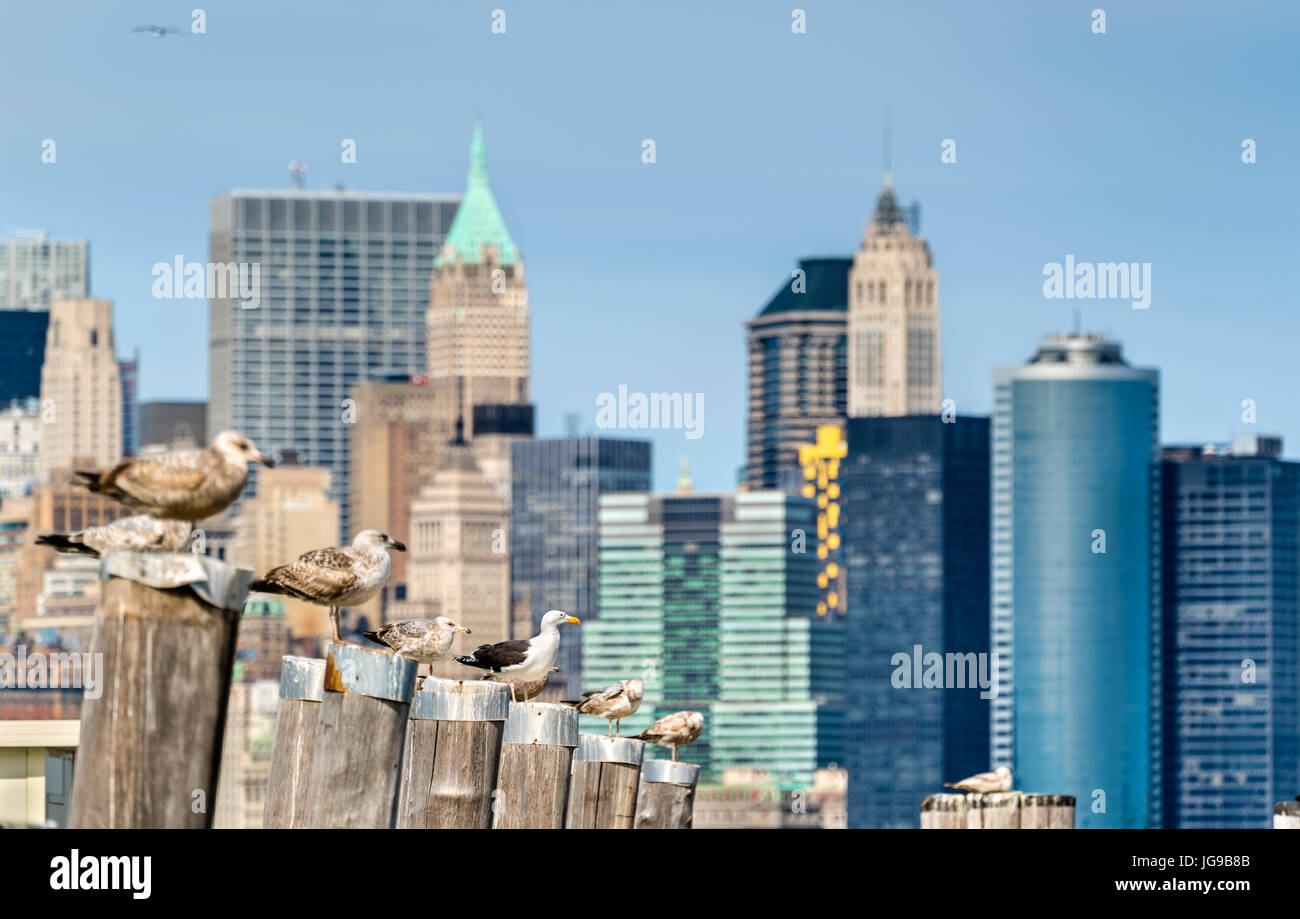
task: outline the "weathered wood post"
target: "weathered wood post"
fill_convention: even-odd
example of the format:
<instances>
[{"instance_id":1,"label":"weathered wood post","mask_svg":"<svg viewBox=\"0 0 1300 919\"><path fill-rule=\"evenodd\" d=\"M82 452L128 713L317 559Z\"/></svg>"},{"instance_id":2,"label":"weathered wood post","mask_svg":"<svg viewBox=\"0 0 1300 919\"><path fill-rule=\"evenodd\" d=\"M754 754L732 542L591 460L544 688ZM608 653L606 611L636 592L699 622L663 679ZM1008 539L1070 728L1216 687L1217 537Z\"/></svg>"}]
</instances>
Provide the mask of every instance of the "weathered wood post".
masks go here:
<instances>
[{"instance_id":1,"label":"weathered wood post","mask_svg":"<svg viewBox=\"0 0 1300 919\"><path fill-rule=\"evenodd\" d=\"M294 656L283 656L282 671L274 740L269 767L263 823L264 828L301 828L307 825L307 792L323 694L325 660Z\"/></svg>"},{"instance_id":2,"label":"weathered wood post","mask_svg":"<svg viewBox=\"0 0 1300 919\"><path fill-rule=\"evenodd\" d=\"M522 702L510 704L503 734L493 824L495 829L562 829L564 822L573 753L578 741L578 713L572 706L553 703Z\"/></svg>"},{"instance_id":3,"label":"weathered wood post","mask_svg":"<svg viewBox=\"0 0 1300 919\"><path fill-rule=\"evenodd\" d=\"M388 828L394 825L402 749L418 663L390 652L343 644L331 644L327 649L324 688L308 790L308 826L315 828Z\"/></svg>"},{"instance_id":4,"label":"weathered wood post","mask_svg":"<svg viewBox=\"0 0 1300 919\"><path fill-rule=\"evenodd\" d=\"M398 828L483 829L491 827L493 798L504 727L509 707L509 687L505 684L481 680L463 681L426 677L420 690L413 695L404 748L396 824Z\"/></svg>"},{"instance_id":5,"label":"weathered wood post","mask_svg":"<svg viewBox=\"0 0 1300 919\"><path fill-rule=\"evenodd\" d=\"M921 829L1068 829L1074 827L1075 798L1067 795L1008 792L986 794L972 793L967 795L948 793L930 795L922 801L920 815Z\"/></svg>"},{"instance_id":6,"label":"weathered wood post","mask_svg":"<svg viewBox=\"0 0 1300 919\"><path fill-rule=\"evenodd\" d=\"M239 621L253 572L192 553L112 553L102 560L102 589L95 615L91 647L99 679L97 692L85 694L68 821L75 828L207 828L211 827Z\"/></svg>"},{"instance_id":7,"label":"weathered wood post","mask_svg":"<svg viewBox=\"0 0 1300 919\"><path fill-rule=\"evenodd\" d=\"M643 765L635 825L635 829L690 829L692 825L694 799L699 770L698 765L668 760L646 760Z\"/></svg>"},{"instance_id":8,"label":"weathered wood post","mask_svg":"<svg viewBox=\"0 0 1300 919\"><path fill-rule=\"evenodd\" d=\"M1273 828L1278 829L1300 829L1300 800L1295 801L1276 802L1274 809Z\"/></svg>"},{"instance_id":9,"label":"weathered wood post","mask_svg":"<svg viewBox=\"0 0 1300 919\"><path fill-rule=\"evenodd\" d=\"M634 829L639 779L645 742L635 739L583 733L579 737L572 768L566 823L567 829Z\"/></svg>"}]
</instances>

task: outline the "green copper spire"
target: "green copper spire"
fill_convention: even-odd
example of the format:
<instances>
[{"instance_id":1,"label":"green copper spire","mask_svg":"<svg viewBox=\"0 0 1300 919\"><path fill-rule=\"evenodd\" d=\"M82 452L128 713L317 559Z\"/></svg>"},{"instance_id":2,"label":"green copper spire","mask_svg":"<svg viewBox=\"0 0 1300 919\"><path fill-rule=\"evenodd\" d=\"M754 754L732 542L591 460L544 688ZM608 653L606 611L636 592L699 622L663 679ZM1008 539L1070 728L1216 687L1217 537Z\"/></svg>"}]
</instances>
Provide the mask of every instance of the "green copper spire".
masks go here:
<instances>
[{"instance_id":1,"label":"green copper spire","mask_svg":"<svg viewBox=\"0 0 1300 919\"><path fill-rule=\"evenodd\" d=\"M456 253L456 259L466 264L482 264L484 259L484 246L496 247L498 262L504 266L514 265L518 260L518 254L489 186L486 165L486 159L481 122L475 121L470 151L470 166L465 194L454 218L444 244L453 248ZM435 260L435 267L440 266L444 260L441 252Z\"/></svg>"}]
</instances>

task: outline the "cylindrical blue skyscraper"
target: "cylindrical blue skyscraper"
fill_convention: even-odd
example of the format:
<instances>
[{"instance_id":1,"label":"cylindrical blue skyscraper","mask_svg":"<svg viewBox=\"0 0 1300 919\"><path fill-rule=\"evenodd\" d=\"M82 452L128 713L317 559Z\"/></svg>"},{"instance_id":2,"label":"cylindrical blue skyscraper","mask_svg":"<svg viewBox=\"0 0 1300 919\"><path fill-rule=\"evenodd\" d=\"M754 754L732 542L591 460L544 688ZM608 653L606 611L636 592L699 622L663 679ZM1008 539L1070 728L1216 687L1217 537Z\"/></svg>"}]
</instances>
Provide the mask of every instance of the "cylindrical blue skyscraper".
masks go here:
<instances>
[{"instance_id":1,"label":"cylindrical blue skyscraper","mask_svg":"<svg viewBox=\"0 0 1300 919\"><path fill-rule=\"evenodd\" d=\"M1159 517L1158 371L1128 367L1118 344L1093 335L1074 334L1046 339L1029 365L996 372L992 485L993 519L993 646L1008 659L1000 707L994 707L993 747L1011 752L1018 790L1069 794L1077 797L1077 827L1139 827L1159 825L1157 782L1159 655Z\"/></svg>"}]
</instances>

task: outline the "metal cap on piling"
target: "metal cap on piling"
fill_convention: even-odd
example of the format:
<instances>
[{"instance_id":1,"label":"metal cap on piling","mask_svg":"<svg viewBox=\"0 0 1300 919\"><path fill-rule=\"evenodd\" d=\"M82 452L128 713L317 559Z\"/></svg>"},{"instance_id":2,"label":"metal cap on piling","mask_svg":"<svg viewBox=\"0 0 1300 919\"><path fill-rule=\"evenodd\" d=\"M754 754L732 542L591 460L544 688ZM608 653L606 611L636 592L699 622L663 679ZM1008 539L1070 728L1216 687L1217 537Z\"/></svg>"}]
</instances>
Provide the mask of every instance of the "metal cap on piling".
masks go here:
<instances>
[{"instance_id":1,"label":"metal cap on piling","mask_svg":"<svg viewBox=\"0 0 1300 919\"><path fill-rule=\"evenodd\" d=\"M509 709L509 689L506 684L481 680L462 681L430 677L425 678L421 689L413 695L409 718L421 720L456 721L506 721Z\"/></svg>"},{"instance_id":2,"label":"metal cap on piling","mask_svg":"<svg viewBox=\"0 0 1300 919\"><path fill-rule=\"evenodd\" d=\"M282 657L282 670L279 694L280 699L320 702L323 698L325 671L325 660L305 657L287 655Z\"/></svg>"},{"instance_id":3,"label":"metal cap on piling","mask_svg":"<svg viewBox=\"0 0 1300 919\"><path fill-rule=\"evenodd\" d=\"M502 744L542 744L573 747L578 746L578 711L570 705L551 703L524 702L510 704L502 739Z\"/></svg>"},{"instance_id":4,"label":"metal cap on piling","mask_svg":"<svg viewBox=\"0 0 1300 919\"><path fill-rule=\"evenodd\" d=\"M653 759L644 761L642 768L642 778L645 783L666 783L687 786L694 786L698 780L699 765L677 761Z\"/></svg>"},{"instance_id":5,"label":"metal cap on piling","mask_svg":"<svg viewBox=\"0 0 1300 919\"><path fill-rule=\"evenodd\" d=\"M324 688L332 692L348 692L401 703L410 703L413 694L418 665L415 661L392 653L344 644L332 644L327 648Z\"/></svg>"},{"instance_id":6,"label":"metal cap on piling","mask_svg":"<svg viewBox=\"0 0 1300 919\"><path fill-rule=\"evenodd\" d=\"M593 734L581 734L578 738L577 748L575 752L575 761L622 763L638 766L642 764L645 742L635 739Z\"/></svg>"}]
</instances>

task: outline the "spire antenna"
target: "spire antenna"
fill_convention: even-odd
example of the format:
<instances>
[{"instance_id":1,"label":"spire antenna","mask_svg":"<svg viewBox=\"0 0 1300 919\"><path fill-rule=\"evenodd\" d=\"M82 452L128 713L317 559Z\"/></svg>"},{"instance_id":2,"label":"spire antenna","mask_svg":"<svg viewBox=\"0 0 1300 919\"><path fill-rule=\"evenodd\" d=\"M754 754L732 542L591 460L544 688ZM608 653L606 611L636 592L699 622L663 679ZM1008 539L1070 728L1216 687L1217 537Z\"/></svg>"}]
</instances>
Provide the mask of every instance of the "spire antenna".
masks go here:
<instances>
[{"instance_id":1,"label":"spire antenna","mask_svg":"<svg viewBox=\"0 0 1300 919\"><path fill-rule=\"evenodd\" d=\"M884 110L883 123L882 146L882 156L884 169L883 174L883 184L886 189L892 187L892 154L890 110L887 105Z\"/></svg>"}]
</instances>

